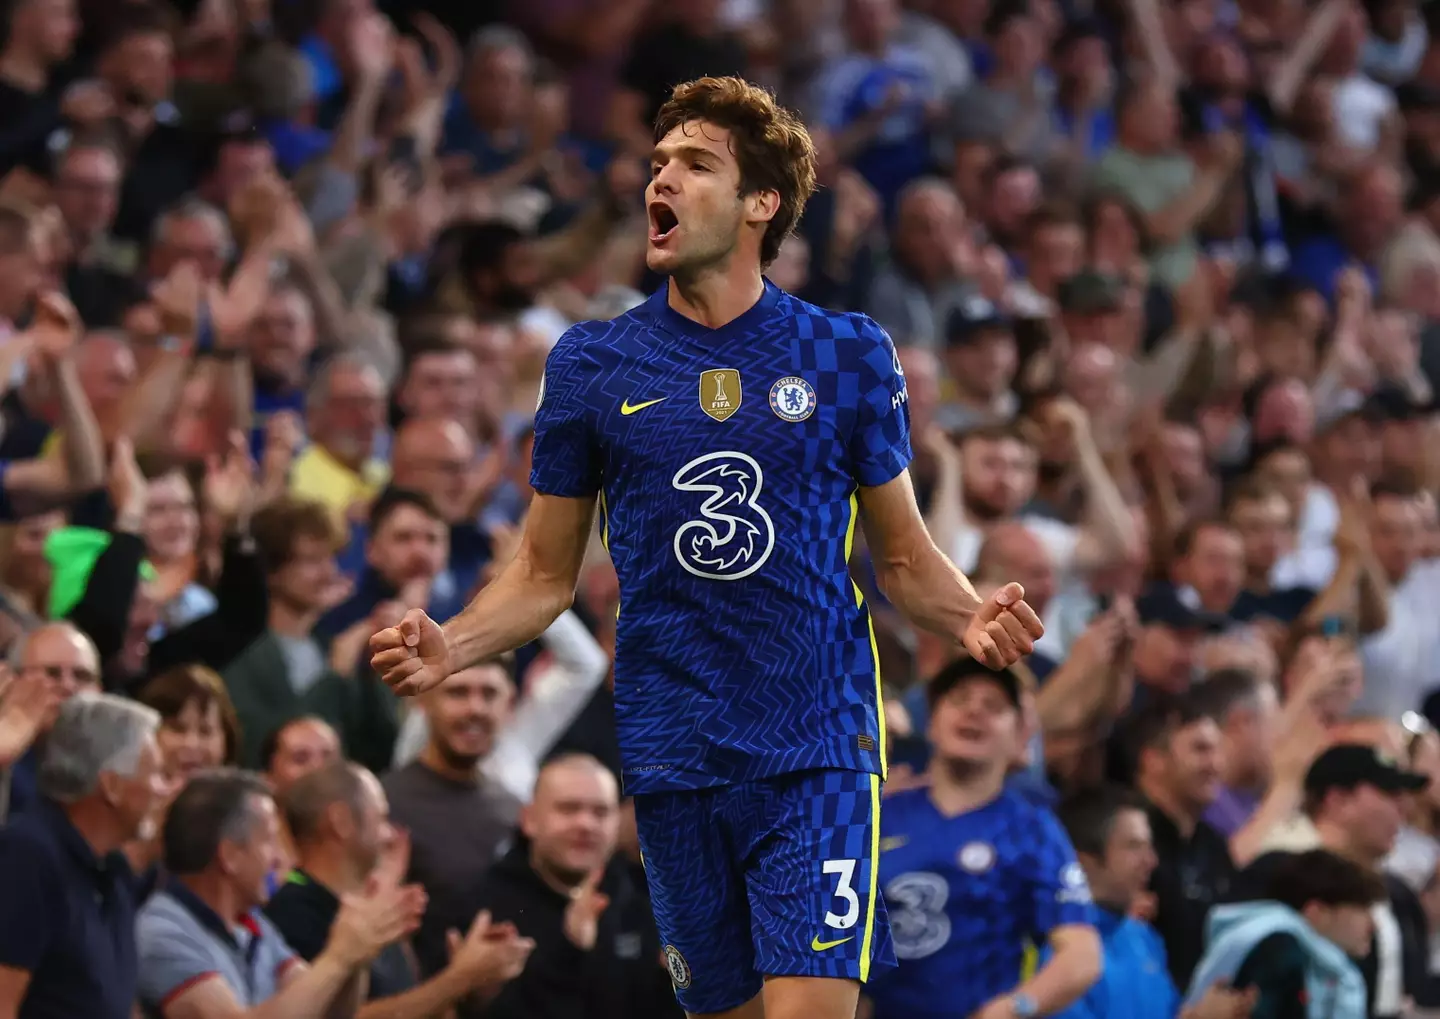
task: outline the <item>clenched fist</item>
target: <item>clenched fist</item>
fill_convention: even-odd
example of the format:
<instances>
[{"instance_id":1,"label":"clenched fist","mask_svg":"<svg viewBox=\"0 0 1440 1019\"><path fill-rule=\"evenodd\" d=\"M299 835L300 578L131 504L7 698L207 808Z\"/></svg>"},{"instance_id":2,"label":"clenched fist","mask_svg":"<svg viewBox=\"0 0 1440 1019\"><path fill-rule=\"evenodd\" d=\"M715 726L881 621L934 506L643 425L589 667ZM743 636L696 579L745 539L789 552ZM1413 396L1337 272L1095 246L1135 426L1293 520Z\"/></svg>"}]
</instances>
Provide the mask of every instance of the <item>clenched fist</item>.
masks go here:
<instances>
[{"instance_id":1,"label":"clenched fist","mask_svg":"<svg viewBox=\"0 0 1440 1019\"><path fill-rule=\"evenodd\" d=\"M1035 611L1024 600L1024 588L1016 583L1009 583L987 598L975 613L961 639L963 645L973 658L996 670L1006 668L1033 651L1034 644L1044 633L1044 627Z\"/></svg>"},{"instance_id":2,"label":"clenched fist","mask_svg":"<svg viewBox=\"0 0 1440 1019\"><path fill-rule=\"evenodd\" d=\"M397 626L386 628L371 636L370 647L372 653L371 666L399 696L414 696L425 692L441 684L452 672L448 643L442 628L421 609L410 609Z\"/></svg>"}]
</instances>

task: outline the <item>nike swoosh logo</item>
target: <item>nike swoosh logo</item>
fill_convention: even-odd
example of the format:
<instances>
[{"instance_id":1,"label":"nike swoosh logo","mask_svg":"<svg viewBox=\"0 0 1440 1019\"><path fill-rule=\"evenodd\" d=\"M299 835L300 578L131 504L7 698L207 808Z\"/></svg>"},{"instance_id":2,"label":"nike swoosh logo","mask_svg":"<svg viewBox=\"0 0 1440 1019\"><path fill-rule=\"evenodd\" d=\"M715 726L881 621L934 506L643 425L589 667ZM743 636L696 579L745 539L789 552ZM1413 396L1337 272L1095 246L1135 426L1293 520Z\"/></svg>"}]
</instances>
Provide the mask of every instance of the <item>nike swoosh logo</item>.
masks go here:
<instances>
[{"instance_id":1,"label":"nike swoosh logo","mask_svg":"<svg viewBox=\"0 0 1440 1019\"><path fill-rule=\"evenodd\" d=\"M622 416L629 416L649 407L664 401L666 398L660 398L636 404L630 404L627 399L622 405L620 409Z\"/></svg>"},{"instance_id":2,"label":"nike swoosh logo","mask_svg":"<svg viewBox=\"0 0 1440 1019\"><path fill-rule=\"evenodd\" d=\"M814 951L824 951L839 946L855 939L853 936L838 940L832 941L821 941L819 935L816 935L812 942L811 946Z\"/></svg>"},{"instance_id":3,"label":"nike swoosh logo","mask_svg":"<svg viewBox=\"0 0 1440 1019\"><path fill-rule=\"evenodd\" d=\"M880 841L879 848L881 853L885 853L902 847L908 844L908 836L893 836L884 838Z\"/></svg>"}]
</instances>

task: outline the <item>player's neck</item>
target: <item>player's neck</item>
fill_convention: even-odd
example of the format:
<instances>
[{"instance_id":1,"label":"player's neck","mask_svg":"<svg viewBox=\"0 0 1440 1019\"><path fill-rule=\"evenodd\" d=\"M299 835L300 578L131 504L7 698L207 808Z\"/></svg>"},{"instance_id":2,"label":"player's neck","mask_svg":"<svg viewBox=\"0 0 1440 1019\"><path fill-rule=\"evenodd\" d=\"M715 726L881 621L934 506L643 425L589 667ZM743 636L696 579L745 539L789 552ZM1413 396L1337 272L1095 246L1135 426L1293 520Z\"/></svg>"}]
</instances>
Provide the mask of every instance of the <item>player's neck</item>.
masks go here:
<instances>
[{"instance_id":1,"label":"player's neck","mask_svg":"<svg viewBox=\"0 0 1440 1019\"><path fill-rule=\"evenodd\" d=\"M1007 774L1006 768L1001 763L937 760L931 765L929 787L931 801L944 816L951 817L974 810L994 800L1002 792Z\"/></svg>"},{"instance_id":2,"label":"player's neck","mask_svg":"<svg viewBox=\"0 0 1440 1019\"><path fill-rule=\"evenodd\" d=\"M693 277L670 276L666 302L673 311L710 329L722 328L754 307L764 294L764 280L758 264L737 266L738 259L732 258L730 264L699 273Z\"/></svg>"}]
</instances>

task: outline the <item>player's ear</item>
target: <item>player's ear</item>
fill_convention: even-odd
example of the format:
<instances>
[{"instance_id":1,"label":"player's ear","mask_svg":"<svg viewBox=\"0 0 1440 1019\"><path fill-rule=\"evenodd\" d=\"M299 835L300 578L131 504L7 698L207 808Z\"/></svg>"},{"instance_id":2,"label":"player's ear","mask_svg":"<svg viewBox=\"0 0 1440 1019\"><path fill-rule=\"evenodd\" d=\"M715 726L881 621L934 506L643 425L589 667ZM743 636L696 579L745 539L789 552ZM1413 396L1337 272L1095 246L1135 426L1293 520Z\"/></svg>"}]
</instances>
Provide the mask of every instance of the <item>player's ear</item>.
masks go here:
<instances>
[{"instance_id":1,"label":"player's ear","mask_svg":"<svg viewBox=\"0 0 1440 1019\"><path fill-rule=\"evenodd\" d=\"M770 222L778 212L781 204L779 192L772 189L761 189L753 192L746 197L746 205L747 221L754 223Z\"/></svg>"}]
</instances>

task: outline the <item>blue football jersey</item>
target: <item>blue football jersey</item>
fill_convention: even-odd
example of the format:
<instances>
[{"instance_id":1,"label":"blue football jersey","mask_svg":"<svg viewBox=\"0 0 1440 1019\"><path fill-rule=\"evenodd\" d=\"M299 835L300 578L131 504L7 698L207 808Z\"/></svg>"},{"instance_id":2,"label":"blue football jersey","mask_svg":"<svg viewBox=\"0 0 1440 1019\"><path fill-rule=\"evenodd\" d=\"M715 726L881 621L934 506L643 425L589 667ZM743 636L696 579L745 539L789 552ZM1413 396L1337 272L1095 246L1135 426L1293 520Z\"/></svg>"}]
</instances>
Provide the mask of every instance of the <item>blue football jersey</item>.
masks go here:
<instances>
[{"instance_id":1,"label":"blue football jersey","mask_svg":"<svg viewBox=\"0 0 1440 1019\"><path fill-rule=\"evenodd\" d=\"M1090 890L1068 837L1053 813L1010 789L978 809L948 819L937 810L925 788L906 790L886 799L881 814L880 885L889 913L893 943L899 966L865 991L875 1003L875 1019L966 1019L992 999L1014 990L1025 976L1026 965L1056 926L1094 923Z\"/></svg>"},{"instance_id":2,"label":"blue football jersey","mask_svg":"<svg viewBox=\"0 0 1440 1019\"><path fill-rule=\"evenodd\" d=\"M621 597L615 663L616 719L628 793L705 788L822 767L884 774L878 664L868 611L848 572L860 486L879 486L897 477L910 463L908 394L891 339L862 315L832 313L793 298L768 283L757 305L720 330L705 328L670 309L664 286L642 306L614 320L578 324L562 337L548 358L536 420L531 484L537 492L560 497L600 497L602 535L618 572Z\"/></svg>"}]
</instances>

